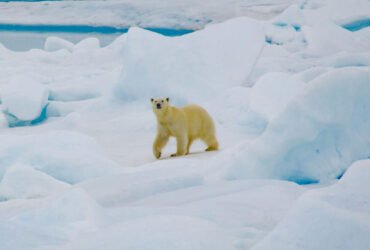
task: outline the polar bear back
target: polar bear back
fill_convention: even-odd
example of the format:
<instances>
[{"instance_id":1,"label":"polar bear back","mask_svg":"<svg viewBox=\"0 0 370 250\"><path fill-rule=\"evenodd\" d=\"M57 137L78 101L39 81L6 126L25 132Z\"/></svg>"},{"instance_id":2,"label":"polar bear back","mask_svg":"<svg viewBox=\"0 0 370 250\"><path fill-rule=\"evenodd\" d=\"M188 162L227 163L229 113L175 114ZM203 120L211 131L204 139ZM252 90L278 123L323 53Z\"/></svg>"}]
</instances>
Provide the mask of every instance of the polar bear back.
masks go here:
<instances>
[{"instance_id":1,"label":"polar bear back","mask_svg":"<svg viewBox=\"0 0 370 250\"><path fill-rule=\"evenodd\" d=\"M197 105L189 105L182 107L181 110L184 114L187 122L188 137L192 139L203 138L208 136L209 135L214 135L215 133L215 129L213 121L211 117L206 110L201 107Z\"/></svg>"}]
</instances>

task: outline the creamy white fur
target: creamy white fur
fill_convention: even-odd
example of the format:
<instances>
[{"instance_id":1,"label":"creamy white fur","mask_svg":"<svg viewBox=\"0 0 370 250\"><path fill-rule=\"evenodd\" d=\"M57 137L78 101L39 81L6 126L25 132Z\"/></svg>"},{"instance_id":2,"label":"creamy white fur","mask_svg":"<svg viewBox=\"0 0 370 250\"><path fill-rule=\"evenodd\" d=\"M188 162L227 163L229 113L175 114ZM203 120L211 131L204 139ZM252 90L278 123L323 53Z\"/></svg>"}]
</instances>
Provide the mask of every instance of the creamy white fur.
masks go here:
<instances>
[{"instance_id":1,"label":"creamy white fur","mask_svg":"<svg viewBox=\"0 0 370 250\"><path fill-rule=\"evenodd\" d=\"M195 105L189 105L179 108L169 105L169 98L164 98L162 99L151 99L152 106L158 122L157 133L153 146L153 152L155 157L158 158L161 156L161 151L168 141L171 136L175 137L177 141L177 149L176 153L170 156L178 156L188 154L190 147L194 140L200 139L207 144L207 151L216 150L218 149L218 142L216 138L214 122L206 110L199 106Z\"/></svg>"}]
</instances>

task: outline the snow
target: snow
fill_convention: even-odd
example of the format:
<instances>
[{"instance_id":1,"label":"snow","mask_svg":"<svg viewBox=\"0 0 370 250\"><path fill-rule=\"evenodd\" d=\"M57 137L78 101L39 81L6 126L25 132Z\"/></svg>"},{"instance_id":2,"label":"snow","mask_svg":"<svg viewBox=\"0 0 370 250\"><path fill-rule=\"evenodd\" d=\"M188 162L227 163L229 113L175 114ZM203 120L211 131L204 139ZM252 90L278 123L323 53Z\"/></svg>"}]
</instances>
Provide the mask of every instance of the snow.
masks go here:
<instances>
[{"instance_id":1,"label":"snow","mask_svg":"<svg viewBox=\"0 0 370 250\"><path fill-rule=\"evenodd\" d=\"M370 122L366 114L370 111L370 104L369 100L370 88L369 84L370 74L368 70L347 68L343 69L333 70L310 82L303 93L297 96L281 114L271 122L264 133L254 142L246 147L242 146L231 156L233 163L231 168L226 171L226 178L248 178L255 177L280 178L304 183L308 182L327 182L342 175L351 162L370 156L369 140L370 136L369 132Z\"/></svg>"},{"instance_id":2,"label":"snow","mask_svg":"<svg viewBox=\"0 0 370 250\"><path fill-rule=\"evenodd\" d=\"M350 32L342 28L337 25L330 23L324 25L320 22L311 26L305 26L301 29L304 34L309 48L308 49L309 53L316 55L331 55L339 51L358 52L358 49L364 47L361 43L365 42L361 40L356 40L352 37ZM332 39L332 37L336 37L338 39Z\"/></svg>"},{"instance_id":3,"label":"snow","mask_svg":"<svg viewBox=\"0 0 370 250\"><path fill-rule=\"evenodd\" d=\"M147 218L141 218L127 222L126 224L117 226L108 230L108 233L98 237L91 242L82 245L78 243L72 246L79 249L99 249L107 247L110 249L131 249L135 250L144 249L220 249L233 249L232 239L225 232L225 231L214 223L203 219L197 219L193 217L181 216L170 216L159 216ZM178 230L173 230L175 225ZM215 240L209 241L208 237ZM108 246L105 243L110 242ZM123 235L125 237L119 237Z\"/></svg>"},{"instance_id":4,"label":"snow","mask_svg":"<svg viewBox=\"0 0 370 250\"><path fill-rule=\"evenodd\" d=\"M276 16L273 20L274 24L280 25L278 26L288 25L292 26L296 28L300 28L302 25L306 24L305 16L304 16L303 12L299 6L293 4L284 10L280 15Z\"/></svg>"},{"instance_id":5,"label":"snow","mask_svg":"<svg viewBox=\"0 0 370 250\"><path fill-rule=\"evenodd\" d=\"M176 164L169 162L165 163L155 164L146 168L146 171L138 170L117 174L113 179L111 175L106 178L102 178L81 183L81 187L102 204L111 206L123 203L129 201L144 198L148 196L190 187L202 185L204 181L203 175L198 172L203 172L201 167L196 170L192 168L186 167L189 163L184 163L180 162ZM111 185L106 185L107 181ZM137 180L141 180L138 184Z\"/></svg>"},{"instance_id":6,"label":"snow","mask_svg":"<svg viewBox=\"0 0 370 250\"><path fill-rule=\"evenodd\" d=\"M100 231L98 238L92 241L91 234L87 234L83 239L77 239L70 248L97 249L102 247L102 242L106 243L105 247L112 249L122 248L135 249L142 249L145 245L150 249L163 249L165 243L169 245L164 249L175 247L179 249L192 248L196 249L204 247L210 248L227 247L233 249L239 247L249 246L255 243L251 239L263 237L266 231L274 226L285 214L289 203L298 198L303 191L298 185L287 182L278 181L274 182L257 181L251 182L239 181L241 182L226 182L210 183L176 190L153 194L147 191L148 197L136 197L136 199L129 199L118 205L114 204L115 209L110 208L105 212L109 214L107 231ZM141 183L137 183L132 189L136 189L147 184L145 180ZM93 184L97 187L107 186L107 181ZM116 182L108 182L114 187ZM122 192L111 190L118 194ZM110 197L115 201L116 197ZM125 180L122 175L121 180Z\"/></svg>"},{"instance_id":7,"label":"snow","mask_svg":"<svg viewBox=\"0 0 370 250\"><path fill-rule=\"evenodd\" d=\"M21 224L31 224L40 227L44 226L55 227L88 228L91 230L94 225L100 221L100 211L101 207L82 190L78 188L72 188L61 194L55 196L49 197L41 202L38 209L32 209L22 212L18 215L13 217L11 221Z\"/></svg>"},{"instance_id":8,"label":"snow","mask_svg":"<svg viewBox=\"0 0 370 250\"><path fill-rule=\"evenodd\" d=\"M76 49L79 50L85 50L89 51L91 50L100 48L100 43L98 39L96 38L88 38L81 41L77 44L76 45Z\"/></svg>"},{"instance_id":9,"label":"snow","mask_svg":"<svg viewBox=\"0 0 370 250\"><path fill-rule=\"evenodd\" d=\"M304 37L302 33L297 30L297 27L289 25L284 24L280 24L278 25L273 25L269 26L266 32L266 41L271 44L280 45L284 46L288 51L296 52L303 48L306 44L305 38Z\"/></svg>"},{"instance_id":10,"label":"snow","mask_svg":"<svg viewBox=\"0 0 370 250\"><path fill-rule=\"evenodd\" d=\"M306 84L302 81L297 80L292 78L289 74L277 72L273 72L264 75L257 81L252 89L252 92L250 100L252 109L261 114L265 116L270 121L279 115L287 106L298 94L302 92Z\"/></svg>"},{"instance_id":11,"label":"snow","mask_svg":"<svg viewBox=\"0 0 370 250\"><path fill-rule=\"evenodd\" d=\"M130 29L127 35L124 54L123 71L119 80L114 89L114 96L124 101L130 101L140 99L148 100L152 97L161 96L171 96L171 99L186 103L190 100L204 99L205 94L212 95L228 87L242 84L247 81L250 73L264 45L263 25L251 19L239 18L215 25L211 25L206 29L193 34L174 38L166 37L138 28ZM196 86L207 86L207 93L199 93ZM246 49L245 44L251 45Z\"/></svg>"},{"instance_id":12,"label":"snow","mask_svg":"<svg viewBox=\"0 0 370 250\"><path fill-rule=\"evenodd\" d=\"M17 2L3 3L0 2L0 23L11 24L31 24L38 25L42 24L53 25L85 25L96 26L129 27L135 26L183 29L200 29L211 22L221 22L237 16L244 16L249 15L260 18L268 18L275 15L291 4L295 0L253 0L246 2L242 0L224 0L206 1L200 2L195 0L177 1L172 1L168 0L164 1L142 0L136 1L128 0L112 1L114 0L102 1L59 1L39 2L29 2L21 3Z\"/></svg>"},{"instance_id":13,"label":"snow","mask_svg":"<svg viewBox=\"0 0 370 250\"><path fill-rule=\"evenodd\" d=\"M58 37L48 37L45 42L44 49L47 51L51 51L49 52L56 51L61 49L65 49L71 52L72 52L74 46L73 43L69 42Z\"/></svg>"},{"instance_id":14,"label":"snow","mask_svg":"<svg viewBox=\"0 0 370 250\"><path fill-rule=\"evenodd\" d=\"M322 6L317 6L322 8L320 8L315 11L311 14L316 17L319 16L324 16L329 19L335 23L339 24L348 23L354 20L363 19L369 17L370 9L368 2L365 0L358 0L348 1L342 0L338 1L332 0L326 0ZM318 5L318 1L308 1L314 3L309 3L307 7L310 9L310 4L314 5ZM312 11L307 11L310 12Z\"/></svg>"},{"instance_id":15,"label":"snow","mask_svg":"<svg viewBox=\"0 0 370 250\"><path fill-rule=\"evenodd\" d=\"M8 169L3 178L0 184L0 198L8 200L16 198L33 198L44 197L56 193L60 192L64 190L70 186L65 183L52 178L48 175L34 169L32 167L19 164L16 164Z\"/></svg>"},{"instance_id":16,"label":"snow","mask_svg":"<svg viewBox=\"0 0 370 250\"><path fill-rule=\"evenodd\" d=\"M135 26L108 45L92 36L78 42L60 38L56 32L41 47L22 52L15 52L0 45L0 109L0 166L0 241L4 249L225 249L370 249L370 198L368 181L370 172L370 63L369 28L348 30L348 25L355 21L366 24L370 3L365 0L338 1L330 0L285 1L277 0L255 1L192 1L124 1L74 1L19 3L0 3L0 22L39 25L59 25L123 27ZM221 150L207 153L202 142L195 142L187 156L171 158L170 154L176 150L176 142L172 139L162 153L163 157L156 161L151 149L156 130L156 121L151 109L150 97L169 97L175 106L191 103L199 104L209 112L214 119ZM201 30L178 37L166 37L142 27Z\"/></svg>"},{"instance_id":17,"label":"snow","mask_svg":"<svg viewBox=\"0 0 370 250\"><path fill-rule=\"evenodd\" d=\"M6 85L2 86L1 91L1 95L3 107L3 111L10 115L14 116L15 120L26 121L31 121L36 119L42 114L42 110L46 108L48 96L48 89L42 84L25 76L19 77L14 78Z\"/></svg>"},{"instance_id":18,"label":"snow","mask_svg":"<svg viewBox=\"0 0 370 250\"><path fill-rule=\"evenodd\" d=\"M207 109L211 114L217 118L217 122L227 128L233 131L240 131L238 136L243 135L251 138L261 134L267 126L267 122L265 118L260 114L253 111L251 107L250 101L250 97L251 89L246 87L236 86L237 87L232 87L214 95L215 98L210 99L204 104ZM222 100L222 108L219 107L219 100ZM218 133L228 132L226 131L218 131Z\"/></svg>"},{"instance_id":19,"label":"snow","mask_svg":"<svg viewBox=\"0 0 370 250\"><path fill-rule=\"evenodd\" d=\"M264 249L307 249L311 250L318 249L322 249L324 243L326 249L368 249L370 246L370 241L368 237L370 230L370 194L369 189L363 188L367 183L370 176L370 160L364 160L355 163L350 167L348 171L338 183L330 187L307 192L299 198L287 215L275 229L253 248L253 250Z\"/></svg>"},{"instance_id":20,"label":"snow","mask_svg":"<svg viewBox=\"0 0 370 250\"><path fill-rule=\"evenodd\" d=\"M118 166L105 155L93 139L88 136L74 132L62 131L56 131L43 134L25 135L0 135L2 143L0 147L0 153L2 160L0 164L0 178L3 178L6 171L12 164L21 163L28 165L33 168L49 175L61 181L69 183L76 183L91 178L101 176L105 174L112 174L118 171ZM63 155L58 153L63 150Z\"/></svg>"},{"instance_id":21,"label":"snow","mask_svg":"<svg viewBox=\"0 0 370 250\"><path fill-rule=\"evenodd\" d=\"M38 249L41 241L45 243L45 245L62 245L66 240L59 234L55 232L51 233L49 229L36 228L32 226L25 226L27 225L20 226L16 223L3 221L0 224L0 238L2 242L2 247L5 249ZM18 240L21 238L23 240Z\"/></svg>"}]
</instances>

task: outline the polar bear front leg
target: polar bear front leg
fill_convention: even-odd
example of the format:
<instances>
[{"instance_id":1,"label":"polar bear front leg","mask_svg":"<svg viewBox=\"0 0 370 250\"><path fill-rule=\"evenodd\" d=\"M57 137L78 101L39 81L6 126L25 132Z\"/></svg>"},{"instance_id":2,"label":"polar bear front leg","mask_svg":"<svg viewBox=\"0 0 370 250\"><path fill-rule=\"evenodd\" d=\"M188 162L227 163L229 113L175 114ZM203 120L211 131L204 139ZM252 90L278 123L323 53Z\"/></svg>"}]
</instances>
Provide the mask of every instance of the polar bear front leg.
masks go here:
<instances>
[{"instance_id":1,"label":"polar bear front leg","mask_svg":"<svg viewBox=\"0 0 370 250\"><path fill-rule=\"evenodd\" d=\"M161 155L161 152L164 147L167 143L169 139L169 136L164 133L158 133L154 141L153 146L153 153L156 158L159 159Z\"/></svg>"},{"instance_id":2,"label":"polar bear front leg","mask_svg":"<svg viewBox=\"0 0 370 250\"><path fill-rule=\"evenodd\" d=\"M187 141L187 137L185 133L181 133L176 136L177 144L177 152L175 154L171 154L171 157L179 156L187 154L186 153L186 147L188 142Z\"/></svg>"}]
</instances>

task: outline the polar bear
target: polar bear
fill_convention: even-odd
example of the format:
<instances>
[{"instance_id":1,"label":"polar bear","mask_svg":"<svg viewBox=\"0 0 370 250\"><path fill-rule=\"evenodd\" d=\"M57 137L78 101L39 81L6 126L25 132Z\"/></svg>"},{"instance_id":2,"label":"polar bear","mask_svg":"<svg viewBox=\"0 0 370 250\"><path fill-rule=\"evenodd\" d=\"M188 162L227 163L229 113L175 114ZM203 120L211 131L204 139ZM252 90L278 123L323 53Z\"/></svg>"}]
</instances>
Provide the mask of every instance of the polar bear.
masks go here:
<instances>
[{"instance_id":1,"label":"polar bear","mask_svg":"<svg viewBox=\"0 0 370 250\"><path fill-rule=\"evenodd\" d=\"M185 155L189 153L190 147L194 140L201 139L208 146L206 151L218 150L218 142L216 138L214 122L206 110L199 106L195 105L188 105L181 108L174 107L169 104L169 98L155 99L151 98L152 107L157 119L157 134L153 146L153 150L154 156L158 159L161 155L161 151L166 144L171 136L175 137L177 141L177 152L171 155L171 157Z\"/></svg>"}]
</instances>

